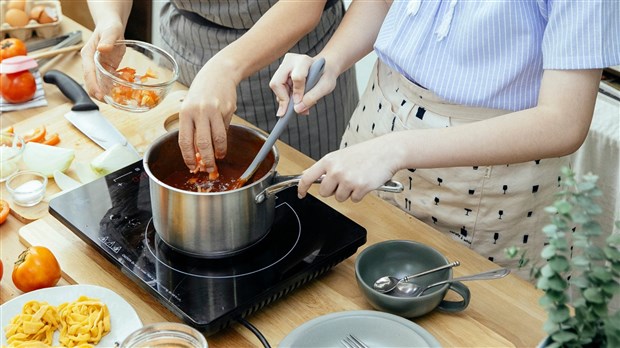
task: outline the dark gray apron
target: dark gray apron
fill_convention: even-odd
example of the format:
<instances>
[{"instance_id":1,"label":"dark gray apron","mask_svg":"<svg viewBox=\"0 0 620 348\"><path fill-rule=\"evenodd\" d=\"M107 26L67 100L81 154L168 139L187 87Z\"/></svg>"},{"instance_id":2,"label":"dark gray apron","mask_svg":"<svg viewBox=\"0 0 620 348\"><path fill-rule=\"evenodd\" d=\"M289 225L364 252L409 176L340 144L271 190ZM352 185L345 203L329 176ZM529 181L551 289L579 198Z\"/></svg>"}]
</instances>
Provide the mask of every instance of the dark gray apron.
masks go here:
<instances>
[{"instance_id":1,"label":"dark gray apron","mask_svg":"<svg viewBox=\"0 0 620 348\"><path fill-rule=\"evenodd\" d=\"M211 1L173 1L164 5L161 15L161 25L160 29L165 49L173 55L181 67L180 82L188 86L206 61L227 45L242 36L277 0L245 0ZM280 139L309 156L318 159L327 153L338 149L341 137L358 100L355 72L353 68L339 77L335 91L323 98L312 109L309 116L294 117ZM270 133L276 122L277 102L268 84L281 62L281 58L240 83L237 90L237 115ZM316 28L297 43L289 52L306 54L314 56L321 51L334 33L344 14L343 0L331 0L327 3L320 22Z\"/></svg>"}]
</instances>

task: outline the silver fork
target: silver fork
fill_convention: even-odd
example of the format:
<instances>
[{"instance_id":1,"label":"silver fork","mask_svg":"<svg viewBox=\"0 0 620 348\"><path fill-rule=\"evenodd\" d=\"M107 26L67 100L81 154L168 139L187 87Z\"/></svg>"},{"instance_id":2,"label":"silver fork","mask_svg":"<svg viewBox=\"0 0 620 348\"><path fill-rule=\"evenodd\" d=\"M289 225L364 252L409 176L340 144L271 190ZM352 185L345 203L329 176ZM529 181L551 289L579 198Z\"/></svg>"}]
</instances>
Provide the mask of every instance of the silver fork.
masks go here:
<instances>
[{"instance_id":1,"label":"silver fork","mask_svg":"<svg viewBox=\"0 0 620 348\"><path fill-rule=\"evenodd\" d=\"M366 344L352 334L350 334L341 340L342 345L343 344L346 348L370 348Z\"/></svg>"}]
</instances>

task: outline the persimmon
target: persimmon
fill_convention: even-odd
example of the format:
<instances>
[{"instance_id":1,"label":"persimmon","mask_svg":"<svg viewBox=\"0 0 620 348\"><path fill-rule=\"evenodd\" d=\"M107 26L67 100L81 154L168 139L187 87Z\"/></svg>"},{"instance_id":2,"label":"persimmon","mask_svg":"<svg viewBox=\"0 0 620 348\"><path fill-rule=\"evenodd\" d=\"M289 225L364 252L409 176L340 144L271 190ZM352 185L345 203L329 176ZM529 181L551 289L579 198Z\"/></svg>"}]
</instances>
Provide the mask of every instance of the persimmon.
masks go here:
<instances>
[{"instance_id":1,"label":"persimmon","mask_svg":"<svg viewBox=\"0 0 620 348\"><path fill-rule=\"evenodd\" d=\"M12 280L15 286L23 292L27 292L47 287L51 287L56 285L60 279L61 275L61 271L59 263L53 253L47 248L43 246L31 246L22 252L14 264L12 275Z\"/></svg>"},{"instance_id":2,"label":"persimmon","mask_svg":"<svg viewBox=\"0 0 620 348\"><path fill-rule=\"evenodd\" d=\"M22 56L27 54L27 49L25 44L22 40L15 38L8 38L0 41L0 62L5 59L10 58L16 56Z\"/></svg>"}]
</instances>

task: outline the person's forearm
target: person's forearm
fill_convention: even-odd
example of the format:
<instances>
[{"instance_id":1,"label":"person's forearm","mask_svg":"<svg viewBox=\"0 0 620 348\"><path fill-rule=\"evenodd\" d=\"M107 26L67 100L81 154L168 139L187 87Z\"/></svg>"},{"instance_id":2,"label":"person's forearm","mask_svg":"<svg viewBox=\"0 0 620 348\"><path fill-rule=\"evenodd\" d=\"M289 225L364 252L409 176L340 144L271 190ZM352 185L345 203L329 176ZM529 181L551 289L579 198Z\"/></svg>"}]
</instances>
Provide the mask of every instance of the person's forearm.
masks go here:
<instances>
[{"instance_id":1,"label":"person's forearm","mask_svg":"<svg viewBox=\"0 0 620 348\"><path fill-rule=\"evenodd\" d=\"M436 129L415 130L391 133L384 140L374 139L394 145L393 150L400 152L394 156L399 157L398 164L392 164L396 169L411 168L433 168L478 165L496 165L518 163L540 159L564 156L576 151L583 142L588 132L600 80L600 69L568 72L545 72L538 105L533 108L459 126Z\"/></svg>"},{"instance_id":2,"label":"person's forearm","mask_svg":"<svg viewBox=\"0 0 620 348\"><path fill-rule=\"evenodd\" d=\"M228 72L238 82L263 68L282 56L302 38L316 27L322 15L326 0L316 1L280 0L255 23L251 29L238 39L219 52L212 58L213 62L225 66Z\"/></svg>"},{"instance_id":3,"label":"person's forearm","mask_svg":"<svg viewBox=\"0 0 620 348\"><path fill-rule=\"evenodd\" d=\"M319 55L325 58L329 64L337 66L336 70L341 73L347 70L357 62L373 50L373 46L383 22L387 14L390 7L390 3L383 1L377 1L353 0L337 30L326 46Z\"/></svg>"},{"instance_id":4,"label":"person's forearm","mask_svg":"<svg viewBox=\"0 0 620 348\"><path fill-rule=\"evenodd\" d=\"M88 0L88 6L95 25L99 25L103 22L111 21L120 22L124 28L126 26L127 22L132 6L133 1L121 0L123 1L115 0L106 1L98 0Z\"/></svg>"}]
</instances>

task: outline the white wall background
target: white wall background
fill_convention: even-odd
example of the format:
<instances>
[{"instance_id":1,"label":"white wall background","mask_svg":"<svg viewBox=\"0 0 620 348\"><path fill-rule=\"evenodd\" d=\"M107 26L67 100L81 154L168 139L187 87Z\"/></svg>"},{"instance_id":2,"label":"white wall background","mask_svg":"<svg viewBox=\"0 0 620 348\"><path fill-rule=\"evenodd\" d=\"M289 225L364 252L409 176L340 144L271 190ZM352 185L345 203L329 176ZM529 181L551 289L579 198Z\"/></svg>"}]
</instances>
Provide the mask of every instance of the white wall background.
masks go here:
<instances>
[{"instance_id":1,"label":"white wall background","mask_svg":"<svg viewBox=\"0 0 620 348\"><path fill-rule=\"evenodd\" d=\"M374 52L370 53L356 64L357 80L358 89L360 94L361 95L366 86L369 77L372 71L373 66L376 59ZM160 22L160 10L164 3L164 1L158 0L153 1L152 28L152 38L153 44L160 46L161 38L159 30ZM344 0L345 8L348 8L352 0Z\"/></svg>"}]
</instances>

